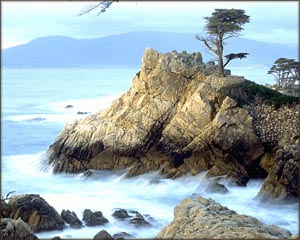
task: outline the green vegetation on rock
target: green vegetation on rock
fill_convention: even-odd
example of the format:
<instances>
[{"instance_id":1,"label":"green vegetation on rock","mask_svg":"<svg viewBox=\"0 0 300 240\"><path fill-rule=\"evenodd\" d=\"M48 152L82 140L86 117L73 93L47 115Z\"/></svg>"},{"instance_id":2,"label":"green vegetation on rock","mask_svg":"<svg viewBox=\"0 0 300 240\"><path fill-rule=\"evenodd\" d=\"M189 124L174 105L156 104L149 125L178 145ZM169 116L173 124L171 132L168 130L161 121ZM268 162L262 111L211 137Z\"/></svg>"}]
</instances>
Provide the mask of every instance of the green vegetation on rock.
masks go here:
<instances>
[{"instance_id":1,"label":"green vegetation on rock","mask_svg":"<svg viewBox=\"0 0 300 240\"><path fill-rule=\"evenodd\" d=\"M277 109L282 105L299 103L299 97L295 97L282 94L279 92L260 85L248 80L246 80L241 83L237 83L237 84L221 88L220 92L222 100L223 99L228 96L236 100L239 106L247 105L256 101L257 100L269 105L273 105Z\"/></svg>"}]
</instances>

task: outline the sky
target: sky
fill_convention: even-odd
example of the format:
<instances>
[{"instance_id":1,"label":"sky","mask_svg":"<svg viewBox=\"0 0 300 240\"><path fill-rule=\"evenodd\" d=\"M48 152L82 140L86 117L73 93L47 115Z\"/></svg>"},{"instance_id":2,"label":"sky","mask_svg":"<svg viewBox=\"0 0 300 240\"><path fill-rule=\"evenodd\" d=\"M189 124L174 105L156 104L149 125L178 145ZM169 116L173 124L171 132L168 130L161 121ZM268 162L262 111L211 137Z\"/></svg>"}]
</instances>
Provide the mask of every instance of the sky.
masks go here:
<instances>
[{"instance_id":1,"label":"sky","mask_svg":"<svg viewBox=\"0 0 300 240\"><path fill-rule=\"evenodd\" d=\"M98 16L95 12L81 16L76 16L88 6L98 2L78 1L80 2L68 1L1 1L1 49L26 43L36 38L41 37L55 35L67 36L77 38L94 38L134 31L165 31L183 33L192 33L197 34L204 30L205 21L203 17L210 16L214 9L219 8L229 8L244 9L246 14L250 16L251 21L243 26L245 30L241 32L245 38L268 42L297 45L299 36L299 14L298 16L299 5L299 1L271 1L267 2L257 1L250 2L246 1L241 2L235 1L179 1L175 2L165 1L121 1L114 3L105 13Z\"/></svg>"}]
</instances>

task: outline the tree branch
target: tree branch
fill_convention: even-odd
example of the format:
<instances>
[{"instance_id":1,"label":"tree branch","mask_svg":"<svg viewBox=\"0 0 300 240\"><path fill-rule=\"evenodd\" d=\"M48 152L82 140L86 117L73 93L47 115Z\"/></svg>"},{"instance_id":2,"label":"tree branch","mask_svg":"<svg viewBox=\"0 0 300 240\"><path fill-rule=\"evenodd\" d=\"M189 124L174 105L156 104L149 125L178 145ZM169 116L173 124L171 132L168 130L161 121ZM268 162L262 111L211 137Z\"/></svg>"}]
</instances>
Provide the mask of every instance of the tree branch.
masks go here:
<instances>
[{"instance_id":1,"label":"tree branch","mask_svg":"<svg viewBox=\"0 0 300 240\"><path fill-rule=\"evenodd\" d=\"M204 38L198 35L195 36L196 38L197 39L204 42L205 46L211 51L217 55L218 55L218 54L217 50L212 48L209 44L208 42L211 41L213 41L208 38Z\"/></svg>"},{"instance_id":2,"label":"tree branch","mask_svg":"<svg viewBox=\"0 0 300 240\"><path fill-rule=\"evenodd\" d=\"M102 1L96 4L93 4L85 8L82 12L77 15L77 16L81 16L89 13L95 10L95 9L99 9L98 13L96 14L99 15L102 13L103 13L111 6L113 2L118 2L118 0L111 0L109 1L105 0L103 1Z\"/></svg>"}]
</instances>

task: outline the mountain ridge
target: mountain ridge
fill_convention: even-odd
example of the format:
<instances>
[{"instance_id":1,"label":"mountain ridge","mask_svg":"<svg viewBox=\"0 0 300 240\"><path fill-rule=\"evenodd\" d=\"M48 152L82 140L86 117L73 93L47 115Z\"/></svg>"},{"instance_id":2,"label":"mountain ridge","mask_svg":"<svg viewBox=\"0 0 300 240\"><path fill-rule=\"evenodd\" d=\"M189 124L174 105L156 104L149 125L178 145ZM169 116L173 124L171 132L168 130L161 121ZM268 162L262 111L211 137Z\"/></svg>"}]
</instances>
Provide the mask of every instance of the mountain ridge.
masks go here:
<instances>
[{"instance_id":1,"label":"mountain ridge","mask_svg":"<svg viewBox=\"0 0 300 240\"><path fill-rule=\"evenodd\" d=\"M201 52L206 61L212 60L212 55L206 51L205 46L194 38L195 34L189 33L159 32L160 31L135 31L131 32L107 36L99 38L76 38L65 36L55 35L36 38L25 44L20 45L8 48L2 50L2 66L7 67L57 67L110 65L139 65L141 56L146 48L150 47L157 49L162 52L178 51L197 52ZM250 52L248 58L241 61L234 61L229 64L245 66L251 64L271 65L278 57L297 58L297 48L286 45L262 42L245 38L234 38L225 45L225 50L224 55L233 52Z\"/></svg>"}]
</instances>

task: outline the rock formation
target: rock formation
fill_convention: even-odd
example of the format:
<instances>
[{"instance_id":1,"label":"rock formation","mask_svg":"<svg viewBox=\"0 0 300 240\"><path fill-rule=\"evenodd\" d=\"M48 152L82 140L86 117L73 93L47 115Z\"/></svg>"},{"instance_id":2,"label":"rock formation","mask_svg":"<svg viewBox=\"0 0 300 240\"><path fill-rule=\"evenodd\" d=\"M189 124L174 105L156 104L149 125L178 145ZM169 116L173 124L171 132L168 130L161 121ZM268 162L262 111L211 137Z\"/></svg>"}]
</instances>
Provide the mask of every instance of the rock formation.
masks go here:
<instances>
[{"instance_id":1,"label":"rock formation","mask_svg":"<svg viewBox=\"0 0 300 240\"><path fill-rule=\"evenodd\" d=\"M1 218L1 240L12 240L16 239L29 240L34 240L38 239L37 237L32 231L29 225L19 218L16 220L9 218Z\"/></svg>"},{"instance_id":2,"label":"rock formation","mask_svg":"<svg viewBox=\"0 0 300 240\"><path fill-rule=\"evenodd\" d=\"M246 110L237 106L236 102L230 98L220 99L219 90L223 87L230 86L244 81L243 77L229 76L223 78L217 77L212 73L212 66L207 67L203 62L200 53L189 54L185 53L180 54L176 52L161 54L151 49L147 49L143 57L141 70L134 78L130 90L114 102L108 109L65 126L63 130L49 150L49 161L54 167L54 172L82 172L88 169L129 169L129 176L160 170L162 174L168 177L176 177L187 173L196 174L204 170L209 170L211 176L228 174L228 176L236 178L238 184L244 185L249 177L248 168L263 154L263 147L255 133L252 122L252 118Z\"/></svg>"},{"instance_id":3,"label":"rock formation","mask_svg":"<svg viewBox=\"0 0 300 240\"><path fill-rule=\"evenodd\" d=\"M128 177L152 171L159 171L164 176L174 178L184 174L190 174L194 175L202 171L208 170L208 176L226 175L234 179L238 185L245 185L250 177L265 177L270 172L270 168L264 169L261 165L261 158L266 151L270 151L267 146L275 147L285 132L296 132L295 138L300 135L295 126L297 122L291 114L291 120L286 121L284 110L272 108L270 112L261 114L260 104L256 101L257 93L252 86L247 89L240 89L236 87L248 82L243 77L231 76L229 70L226 77L217 77L214 73L217 66L210 63L206 64L202 62L202 57L200 53L187 54L186 52L179 53L175 52L163 54L151 49L146 49L142 61L141 71L137 73L133 80L130 90L114 101L108 109L66 125L53 144L49 147L49 162L52 166L55 173L65 172L72 173L84 172L90 169L106 170L117 169L128 169ZM295 172L299 165L299 161L286 165ZM234 94L224 94L224 88L230 93ZM267 92L267 98L273 93ZM241 104L241 98L246 104ZM266 93L265 87L261 92ZM294 174L291 181L295 181Z\"/></svg>"},{"instance_id":4,"label":"rock formation","mask_svg":"<svg viewBox=\"0 0 300 240\"><path fill-rule=\"evenodd\" d=\"M170 224L163 228L157 236L158 239L229 239L274 239L287 238L291 237L291 233L288 231L277 226L264 224L256 219L256 218L245 215L241 215L217 203L211 199L206 199L201 197L197 197L194 199L184 199L174 210L174 219Z\"/></svg>"},{"instance_id":5,"label":"rock formation","mask_svg":"<svg viewBox=\"0 0 300 240\"><path fill-rule=\"evenodd\" d=\"M3 217L10 218L14 220L20 219L29 225L33 232L37 232L53 230L59 230L63 229L64 225L64 221L53 207L48 204L43 198L36 194L27 194L23 195L16 195L11 197L7 205L9 206L9 210L6 214L1 216Z\"/></svg>"}]
</instances>

